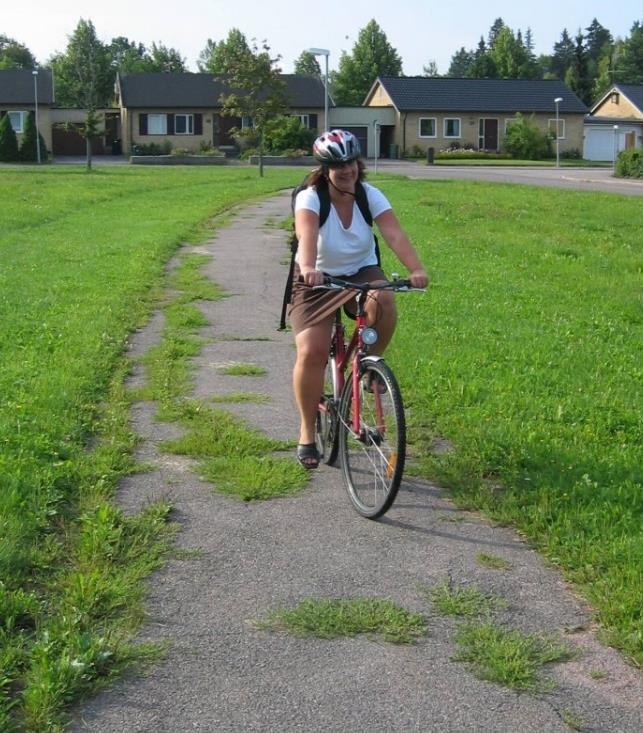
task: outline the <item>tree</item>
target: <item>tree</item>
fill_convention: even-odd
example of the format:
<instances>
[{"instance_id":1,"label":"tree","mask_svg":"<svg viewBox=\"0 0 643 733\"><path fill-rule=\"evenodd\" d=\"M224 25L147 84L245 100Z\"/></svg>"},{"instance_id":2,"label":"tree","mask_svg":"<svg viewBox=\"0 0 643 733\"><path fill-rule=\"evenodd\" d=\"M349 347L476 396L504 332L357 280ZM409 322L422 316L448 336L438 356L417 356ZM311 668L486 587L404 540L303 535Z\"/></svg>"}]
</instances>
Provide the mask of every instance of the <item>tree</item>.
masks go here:
<instances>
[{"instance_id":1,"label":"tree","mask_svg":"<svg viewBox=\"0 0 643 733\"><path fill-rule=\"evenodd\" d=\"M535 160L550 157L552 152L551 137L547 134L540 132L533 115L529 118L523 117L519 112L508 127L503 146L506 151L513 157L518 159Z\"/></svg>"},{"instance_id":2,"label":"tree","mask_svg":"<svg viewBox=\"0 0 643 733\"><path fill-rule=\"evenodd\" d=\"M314 54L308 51L302 51L302 52L295 62L294 69L294 74L318 78L321 78L322 74L321 68Z\"/></svg>"},{"instance_id":3,"label":"tree","mask_svg":"<svg viewBox=\"0 0 643 733\"><path fill-rule=\"evenodd\" d=\"M285 92L285 84L281 76L281 69L275 66L281 57L270 57L270 48L264 41L259 48L255 42L247 54L240 54L226 59L226 72L223 79L232 91L221 95L220 101L222 108L222 113L243 118L250 118L258 139L259 159L259 174L263 177L263 140L266 126L269 121L286 111L287 107Z\"/></svg>"},{"instance_id":4,"label":"tree","mask_svg":"<svg viewBox=\"0 0 643 733\"><path fill-rule=\"evenodd\" d=\"M226 39L217 43L208 38L206 47L199 56L198 67L200 71L220 75L229 74L229 68L247 59L251 54L251 50L244 34L236 28L231 28Z\"/></svg>"},{"instance_id":5,"label":"tree","mask_svg":"<svg viewBox=\"0 0 643 733\"><path fill-rule=\"evenodd\" d=\"M452 56L447 76L457 78L467 78L472 76L472 70L475 59L473 52L467 50L463 47Z\"/></svg>"},{"instance_id":6,"label":"tree","mask_svg":"<svg viewBox=\"0 0 643 733\"><path fill-rule=\"evenodd\" d=\"M37 65L35 58L26 46L19 43L15 40L0 33L0 70L21 69L34 69Z\"/></svg>"},{"instance_id":7,"label":"tree","mask_svg":"<svg viewBox=\"0 0 643 733\"><path fill-rule=\"evenodd\" d=\"M564 79L568 68L572 63L574 54L575 46L566 29L563 29L560 40L554 44L550 70L558 79Z\"/></svg>"},{"instance_id":8,"label":"tree","mask_svg":"<svg viewBox=\"0 0 643 733\"><path fill-rule=\"evenodd\" d=\"M575 38L575 47L572 62L568 68L565 77L565 82L575 93L579 98L587 104L591 102L592 88L592 81L589 75L588 58L584 43L584 38L580 30Z\"/></svg>"},{"instance_id":9,"label":"tree","mask_svg":"<svg viewBox=\"0 0 643 733\"><path fill-rule=\"evenodd\" d=\"M423 77L440 77L437 64L435 60L431 59L428 64L423 66Z\"/></svg>"},{"instance_id":10,"label":"tree","mask_svg":"<svg viewBox=\"0 0 643 733\"><path fill-rule=\"evenodd\" d=\"M92 22L81 19L69 40L65 53L53 57L50 62L56 81L56 100L58 105L62 106L92 109L109 106L113 96L113 81L114 75L109 50L98 38Z\"/></svg>"},{"instance_id":11,"label":"tree","mask_svg":"<svg viewBox=\"0 0 643 733\"><path fill-rule=\"evenodd\" d=\"M476 50L473 55L473 61L468 73L473 78L497 78L497 71L495 63L487 48L483 37L481 36Z\"/></svg>"},{"instance_id":12,"label":"tree","mask_svg":"<svg viewBox=\"0 0 643 733\"><path fill-rule=\"evenodd\" d=\"M643 84L643 22L636 21L631 28L630 36L624 40L620 56L618 60L618 68L615 72L615 79L624 83L635 84Z\"/></svg>"},{"instance_id":13,"label":"tree","mask_svg":"<svg viewBox=\"0 0 643 733\"><path fill-rule=\"evenodd\" d=\"M396 50L389 44L386 35L373 18L360 32L350 55L345 52L341 55L338 71L334 72L331 77L332 83L333 95L337 103L341 105L361 105L377 76L398 76L402 74L402 61Z\"/></svg>"},{"instance_id":14,"label":"tree","mask_svg":"<svg viewBox=\"0 0 643 733\"><path fill-rule=\"evenodd\" d=\"M5 162L14 162L19 160L19 151L16 133L14 131L8 114L4 114L0 119L0 161Z\"/></svg>"},{"instance_id":15,"label":"tree","mask_svg":"<svg viewBox=\"0 0 643 733\"><path fill-rule=\"evenodd\" d=\"M19 154L20 161L31 162L37 161L39 157L41 161L45 161L48 156L48 152L41 134L36 132L35 115L33 111L30 111L27 116L22 137ZM38 154L37 144L39 144L40 152L40 156Z\"/></svg>"},{"instance_id":16,"label":"tree","mask_svg":"<svg viewBox=\"0 0 643 733\"><path fill-rule=\"evenodd\" d=\"M526 51L522 43L522 39L519 40L508 26L503 26L496 36L494 44L489 53L489 55L496 69L496 78L511 79L521 78L521 72L526 68L528 59Z\"/></svg>"},{"instance_id":17,"label":"tree","mask_svg":"<svg viewBox=\"0 0 643 733\"><path fill-rule=\"evenodd\" d=\"M487 46L490 50L494 47L496 40L500 32L505 26L503 19L499 17L494 22L490 28L488 36Z\"/></svg>"},{"instance_id":18,"label":"tree","mask_svg":"<svg viewBox=\"0 0 643 733\"><path fill-rule=\"evenodd\" d=\"M149 71L155 72L174 73L181 73L186 71L185 58L181 56L180 52L173 48L169 48L161 43L157 44L153 41L152 47L149 53Z\"/></svg>"},{"instance_id":19,"label":"tree","mask_svg":"<svg viewBox=\"0 0 643 733\"><path fill-rule=\"evenodd\" d=\"M597 63L604 52L606 44L613 45L613 39L609 30L604 28L595 17L586 29L586 49L589 58Z\"/></svg>"},{"instance_id":20,"label":"tree","mask_svg":"<svg viewBox=\"0 0 643 733\"><path fill-rule=\"evenodd\" d=\"M151 62L146 48L143 44L134 42L125 37L120 36L112 39L108 47L108 52L111 59L111 63L114 73L128 74L131 73L138 73L150 71Z\"/></svg>"}]
</instances>

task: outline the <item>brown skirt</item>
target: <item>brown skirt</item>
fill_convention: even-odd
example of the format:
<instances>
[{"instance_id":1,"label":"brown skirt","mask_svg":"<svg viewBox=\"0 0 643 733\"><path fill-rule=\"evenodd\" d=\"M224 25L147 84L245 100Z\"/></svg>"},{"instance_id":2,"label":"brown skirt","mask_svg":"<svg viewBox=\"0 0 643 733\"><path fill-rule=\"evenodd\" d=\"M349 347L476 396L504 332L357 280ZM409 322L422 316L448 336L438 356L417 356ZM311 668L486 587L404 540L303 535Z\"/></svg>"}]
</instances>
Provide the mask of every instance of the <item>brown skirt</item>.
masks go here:
<instances>
[{"instance_id":1,"label":"brown skirt","mask_svg":"<svg viewBox=\"0 0 643 733\"><path fill-rule=\"evenodd\" d=\"M337 309L355 299L355 292L350 290L336 290L314 289L299 282L300 271L296 264L293 279L293 290L288 315L291 326L295 334L313 326L332 319ZM385 274L379 266L373 265L364 267L351 276L342 276L341 279L356 283L361 283L387 279Z\"/></svg>"}]
</instances>

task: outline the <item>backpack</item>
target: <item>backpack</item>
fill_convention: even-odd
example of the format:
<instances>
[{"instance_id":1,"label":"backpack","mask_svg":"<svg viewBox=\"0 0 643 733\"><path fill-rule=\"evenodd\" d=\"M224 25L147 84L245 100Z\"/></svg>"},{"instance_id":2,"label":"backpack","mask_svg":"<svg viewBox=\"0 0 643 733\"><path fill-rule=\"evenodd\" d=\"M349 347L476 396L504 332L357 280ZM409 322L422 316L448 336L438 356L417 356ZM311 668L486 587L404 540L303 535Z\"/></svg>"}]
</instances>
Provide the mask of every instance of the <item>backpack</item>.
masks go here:
<instances>
[{"instance_id":1,"label":"backpack","mask_svg":"<svg viewBox=\"0 0 643 733\"><path fill-rule=\"evenodd\" d=\"M291 298L296 254L298 249L298 242L293 224L293 232L290 243L291 256L289 270L284 292L279 330L284 330L286 326L285 320L287 308ZM355 189L355 200L364 219L369 226L373 227L373 218L368 203L367 193L361 181L357 181ZM318 185L316 189L320 202L319 225L320 230L328 218L331 206L328 185ZM308 188L307 178L293 190L291 196L291 210L294 218L295 208L295 200L300 191ZM374 235L377 264L380 265L380 253L377 237Z\"/></svg>"}]
</instances>

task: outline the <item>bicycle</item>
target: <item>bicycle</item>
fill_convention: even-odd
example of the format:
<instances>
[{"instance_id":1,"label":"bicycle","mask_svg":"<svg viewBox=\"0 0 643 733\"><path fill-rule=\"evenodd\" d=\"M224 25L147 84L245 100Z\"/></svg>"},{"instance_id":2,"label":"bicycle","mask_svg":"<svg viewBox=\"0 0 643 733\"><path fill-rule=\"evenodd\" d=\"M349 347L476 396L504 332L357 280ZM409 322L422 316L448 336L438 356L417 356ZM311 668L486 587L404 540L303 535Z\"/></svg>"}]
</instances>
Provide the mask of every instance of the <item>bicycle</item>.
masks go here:
<instances>
[{"instance_id":1,"label":"bicycle","mask_svg":"<svg viewBox=\"0 0 643 733\"><path fill-rule=\"evenodd\" d=\"M360 515L372 519L382 516L393 504L403 476L406 453L406 428L402 396L394 374L381 356L368 354L368 350L377 340L377 331L366 323L365 307L368 291L385 289L401 292L416 290L408 280L398 280L394 274L392 281L357 284L327 275L321 288L355 289L357 307L355 328L347 344L340 309L336 312L328 361L326 366L323 393L320 399L316 420L316 443L322 462L334 466L339 453L342 474L349 498ZM350 379L345 376L350 363Z\"/></svg>"}]
</instances>

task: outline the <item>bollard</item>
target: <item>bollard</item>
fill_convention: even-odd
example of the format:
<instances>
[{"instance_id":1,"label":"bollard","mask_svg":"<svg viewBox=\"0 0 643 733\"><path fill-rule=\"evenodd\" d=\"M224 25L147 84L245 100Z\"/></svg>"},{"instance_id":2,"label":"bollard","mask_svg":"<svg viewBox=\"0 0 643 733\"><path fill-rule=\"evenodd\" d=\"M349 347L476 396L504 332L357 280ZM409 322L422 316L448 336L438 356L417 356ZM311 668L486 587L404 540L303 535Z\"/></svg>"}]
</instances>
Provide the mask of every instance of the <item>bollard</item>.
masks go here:
<instances>
[{"instance_id":1,"label":"bollard","mask_svg":"<svg viewBox=\"0 0 643 733\"><path fill-rule=\"evenodd\" d=\"M428 147L427 150L427 165L433 165L434 163L434 148L432 147Z\"/></svg>"}]
</instances>

